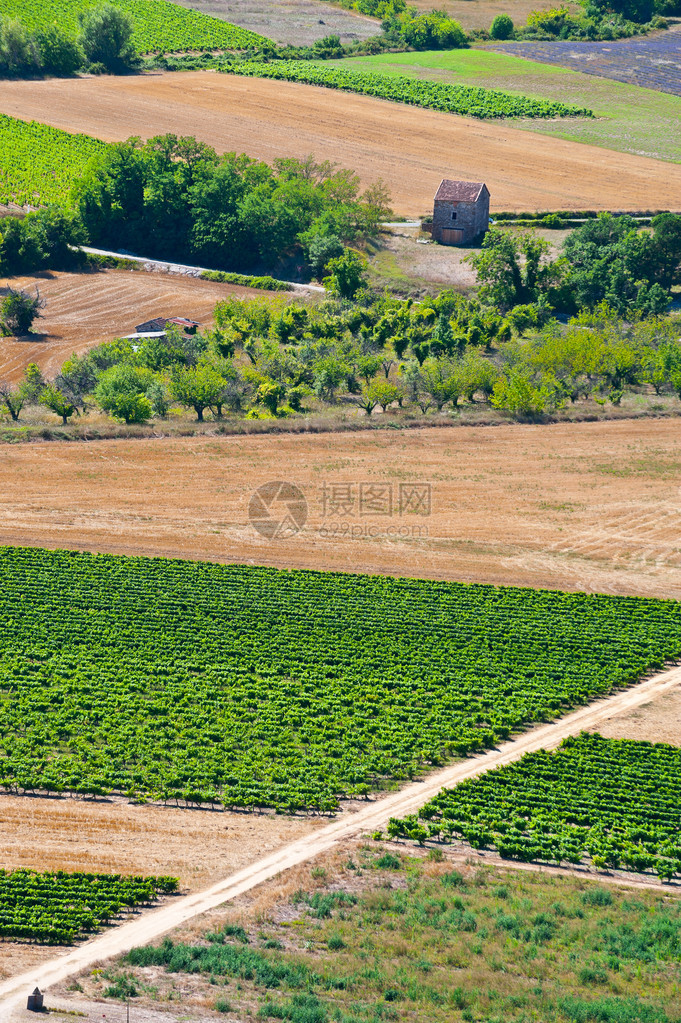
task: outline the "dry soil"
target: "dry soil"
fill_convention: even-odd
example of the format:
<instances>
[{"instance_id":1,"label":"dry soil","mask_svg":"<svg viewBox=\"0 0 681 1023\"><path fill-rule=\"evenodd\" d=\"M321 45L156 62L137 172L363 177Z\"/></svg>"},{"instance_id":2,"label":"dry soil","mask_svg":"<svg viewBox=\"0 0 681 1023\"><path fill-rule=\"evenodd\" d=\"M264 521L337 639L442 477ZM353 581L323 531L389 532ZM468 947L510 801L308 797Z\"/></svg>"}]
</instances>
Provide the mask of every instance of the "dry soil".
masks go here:
<instances>
[{"instance_id":1,"label":"dry soil","mask_svg":"<svg viewBox=\"0 0 681 1023\"><path fill-rule=\"evenodd\" d=\"M503 123L484 122L367 97L293 83L236 77L207 72L57 80L4 82L0 99L0 111L24 119L35 119L72 132L85 132L113 142L135 135L146 137L167 132L198 137L221 152L239 151L271 162L275 157L315 155L355 169L367 185L382 177L391 190L396 213L417 217L432 209L432 197L442 177L485 180L491 192L492 210L610 209L649 209L652 194L657 208L678 209L681 201L681 166L521 131Z\"/></svg>"},{"instance_id":2,"label":"dry soil","mask_svg":"<svg viewBox=\"0 0 681 1023\"><path fill-rule=\"evenodd\" d=\"M265 435L31 443L0 447L0 542L307 568L397 574L445 579L681 598L681 419L650 419L592 423L439 428L311 435ZM249 524L248 507L254 490L268 481L285 478L300 486L308 503L308 521L300 533L268 541ZM414 484L430 485L431 514L400 513ZM381 503L371 507L372 487L380 488Z\"/></svg>"}]
</instances>

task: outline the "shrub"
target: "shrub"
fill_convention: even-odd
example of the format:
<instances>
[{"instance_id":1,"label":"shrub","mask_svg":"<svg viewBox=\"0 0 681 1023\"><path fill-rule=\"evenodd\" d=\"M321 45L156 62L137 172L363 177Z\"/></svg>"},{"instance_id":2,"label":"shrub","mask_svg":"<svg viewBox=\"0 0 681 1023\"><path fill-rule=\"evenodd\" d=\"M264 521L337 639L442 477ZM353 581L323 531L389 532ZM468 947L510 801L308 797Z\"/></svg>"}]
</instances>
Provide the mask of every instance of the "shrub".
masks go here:
<instances>
[{"instance_id":1,"label":"shrub","mask_svg":"<svg viewBox=\"0 0 681 1023\"><path fill-rule=\"evenodd\" d=\"M611 893L607 888L593 887L586 890L582 893L581 900L585 905L594 906L610 906L613 902L613 898Z\"/></svg>"},{"instance_id":2,"label":"shrub","mask_svg":"<svg viewBox=\"0 0 681 1023\"><path fill-rule=\"evenodd\" d=\"M509 15L503 13L496 16L493 20L490 29L490 38L497 40L506 40L512 38L514 31L514 25L512 20Z\"/></svg>"}]
</instances>

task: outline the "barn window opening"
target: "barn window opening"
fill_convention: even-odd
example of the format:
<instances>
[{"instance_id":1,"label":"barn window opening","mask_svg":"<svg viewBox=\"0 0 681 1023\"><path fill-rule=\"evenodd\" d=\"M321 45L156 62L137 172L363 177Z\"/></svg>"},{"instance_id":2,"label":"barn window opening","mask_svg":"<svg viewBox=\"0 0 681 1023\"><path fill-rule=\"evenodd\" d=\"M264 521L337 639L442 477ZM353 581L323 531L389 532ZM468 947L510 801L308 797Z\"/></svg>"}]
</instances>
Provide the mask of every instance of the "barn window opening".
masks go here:
<instances>
[{"instance_id":1,"label":"barn window opening","mask_svg":"<svg viewBox=\"0 0 681 1023\"><path fill-rule=\"evenodd\" d=\"M457 218L457 214L456 212L452 212L451 217L452 221L455 221Z\"/></svg>"}]
</instances>

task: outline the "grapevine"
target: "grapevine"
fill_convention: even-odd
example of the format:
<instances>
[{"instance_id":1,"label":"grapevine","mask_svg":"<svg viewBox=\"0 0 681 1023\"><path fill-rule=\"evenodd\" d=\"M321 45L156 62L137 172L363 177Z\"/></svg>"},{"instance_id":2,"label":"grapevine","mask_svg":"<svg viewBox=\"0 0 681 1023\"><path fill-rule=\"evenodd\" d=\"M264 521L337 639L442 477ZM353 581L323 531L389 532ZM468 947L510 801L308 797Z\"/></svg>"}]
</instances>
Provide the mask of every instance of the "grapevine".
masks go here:
<instances>
[{"instance_id":1,"label":"grapevine","mask_svg":"<svg viewBox=\"0 0 681 1023\"><path fill-rule=\"evenodd\" d=\"M495 847L504 857L529 861L580 863L588 855L597 867L622 867L635 871L655 870L663 880L681 873L681 749L664 744L608 739L596 734L583 733L578 737L568 737L557 751L529 753L516 764L501 768L442 792L422 808L418 815L390 822L390 834L420 840L462 838L475 848Z\"/></svg>"},{"instance_id":2,"label":"grapevine","mask_svg":"<svg viewBox=\"0 0 681 1023\"><path fill-rule=\"evenodd\" d=\"M681 603L666 601L449 583L16 548L0 548L0 787L9 792L123 793L182 805L204 803L227 807L334 810L343 796L360 796L452 758L487 749L533 722L549 720L575 706L629 684L681 653Z\"/></svg>"}]
</instances>

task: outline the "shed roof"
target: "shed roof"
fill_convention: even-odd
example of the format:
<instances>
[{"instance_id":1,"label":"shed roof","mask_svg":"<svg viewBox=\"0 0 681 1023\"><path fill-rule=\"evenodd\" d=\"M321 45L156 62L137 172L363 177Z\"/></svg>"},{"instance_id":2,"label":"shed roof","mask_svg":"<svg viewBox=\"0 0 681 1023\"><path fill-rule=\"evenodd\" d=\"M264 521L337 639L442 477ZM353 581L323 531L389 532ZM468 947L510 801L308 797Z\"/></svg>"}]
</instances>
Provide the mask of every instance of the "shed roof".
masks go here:
<instances>
[{"instance_id":1,"label":"shed roof","mask_svg":"<svg viewBox=\"0 0 681 1023\"><path fill-rule=\"evenodd\" d=\"M198 327L200 324L199 322L183 317L171 317L167 322L182 326Z\"/></svg>"},{"instance_id":2,"label":"shed roof","mask_svg":"<svg viewBox=\"0 0 681 1023\"><path fill-rule=\"evenodd\" d=\"M439 187L435 196L435 201L454 201L475 202L480 196L482 190L486 188L484 182L474 182L443 179Z\"/></svg>"},{"instance_id":3,"label":"shed roof","mask_svg":"<svg viewBox=\"0 0 681 1023\"><path fill-rule=\"evenodd\" d=\"M166 337L166 331L160 331L156 332L137 332L127 335L121 337L121 340L135 340L155 338L162 338Z\"/></svg>"}]
</instances>

